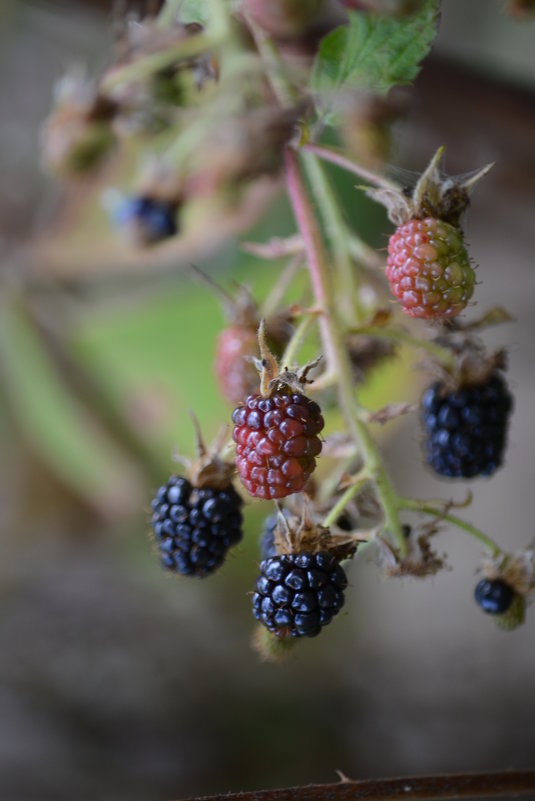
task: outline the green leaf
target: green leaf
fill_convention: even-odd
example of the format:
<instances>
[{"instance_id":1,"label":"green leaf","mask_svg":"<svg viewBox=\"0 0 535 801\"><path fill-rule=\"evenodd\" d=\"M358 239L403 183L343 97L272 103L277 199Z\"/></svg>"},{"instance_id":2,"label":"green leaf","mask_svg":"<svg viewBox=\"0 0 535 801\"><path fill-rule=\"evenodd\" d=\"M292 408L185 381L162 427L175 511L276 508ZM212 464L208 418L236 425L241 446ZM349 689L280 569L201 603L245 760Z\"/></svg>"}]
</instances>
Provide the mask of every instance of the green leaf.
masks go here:
<instances>
[{"instance_id":1,"label":"green leaf","mask_svg":"<svg viewBox=\"0 0 535 801\"><path fill-rule=\"evenodd\" d=\"M181 0L179 7L179 18L182 23L186 24L194 22L203 24L206 24L208 20L208 10L206 0Z\"/></svg>"},{"instance_id":2,"label":"green leaf","mask_svg":"<svg viewBox=\"0 0 535 801\"><path fill-rule=\"evenodd\" d=\"M311 89L316 96L319 110L329 124L334 124L336 117L336 105L343 101L344 91L358 90L385 95L394 85L411 82L418 74L420 62L428 54L436 33L438 10L437 0L423 0L420 10L411 16L402 18L387 17L359 12L349 12L349 24L336 28L322 40L311 77Z\"/></svg>"},{"instance_id":3,"label":"green leaf","mask_svg":"<svg viewBox=\"0 0 535 801\"><path fill-rule=\"evenodd\" d=\"M114 515L136 507L141 486L140 477L131 464L106 435L79 400L71 395L41 342L38 333L21 308L9 307L4 303L0 311L0 361L4 387L13 415L17 420L20 430L42 460L62 482L104 514Z\"/></svg>"}]
</instances>

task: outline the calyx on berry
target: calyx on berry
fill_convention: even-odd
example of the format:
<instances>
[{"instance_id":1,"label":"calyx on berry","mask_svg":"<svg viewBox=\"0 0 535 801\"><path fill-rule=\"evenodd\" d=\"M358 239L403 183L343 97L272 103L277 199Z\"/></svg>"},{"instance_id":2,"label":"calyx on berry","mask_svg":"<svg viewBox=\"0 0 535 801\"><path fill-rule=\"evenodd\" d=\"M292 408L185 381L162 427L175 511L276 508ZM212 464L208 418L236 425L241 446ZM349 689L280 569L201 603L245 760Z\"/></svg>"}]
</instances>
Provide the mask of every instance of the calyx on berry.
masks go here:
<instances>
[{"instance_id":1,"label":"calyx on berry","mask_svg":"<svg viewBox=\"0 0 535 801\"><path fill-rule=\"evenodd\" d=\"M235 471L234 465L223 460L219 455L227 436L226 428L222 430L210 447L206 447L203 439L198 421L194 414L190 412L195 434L195 458L191 460L176 453L173 458L185 466L187 470L187 476L193 486L199 488L209 487L215 489L226 489L230 484Z\"/></svg>"},{"instance_id":2,"label":"calyx on berry","mask_svg":"<svg viewBox=\"0 0 535 801\"><path fill-rule=\"evenodd\" d=\"M258 330L258 340L261 358L254 361L260 376L260 392L263 397L269 397L282 390L299 393L303 393L303 388L308 384L313 383L308 377L309 372L316 368L320 362L322 357L320 356L297 371L290 371L286 365L280 370L276 359L267 344L266 321L262 318Z\"/></svg>"},{"instance_id":3,"label":"calyx on berry","mask_svg":"<svg viewBox=\"0 0 535 801\"><path fill-rule=\"evenodd\" d=\"M273 539L276 555L291 554L306 552L311 553L328 552L338 561L351 558L355 553L359 544L362 540L357 533L342 530L338 533L317 523L309 502L305 496L301 515L293 514L278 505L278 511L277 522L273 532Z\"/></svg>"},{"instance_id":4,"label":"calyx on berry","mask_svg":"<svg viewBox=\"0 0 535 801\"><path fill-rule=\"evenodd\" d=\"M445 148L440 147L419 179L411 193L391 188L379 188L367 189L365 194L386 207L389 218L397 227L414 219L434 218L459 228L462 215L470 203L470 194L476 183L489 172L494 164L490 164L470 174L461 176L448 176L440 167Z\"/></svg>"}]
</instances>

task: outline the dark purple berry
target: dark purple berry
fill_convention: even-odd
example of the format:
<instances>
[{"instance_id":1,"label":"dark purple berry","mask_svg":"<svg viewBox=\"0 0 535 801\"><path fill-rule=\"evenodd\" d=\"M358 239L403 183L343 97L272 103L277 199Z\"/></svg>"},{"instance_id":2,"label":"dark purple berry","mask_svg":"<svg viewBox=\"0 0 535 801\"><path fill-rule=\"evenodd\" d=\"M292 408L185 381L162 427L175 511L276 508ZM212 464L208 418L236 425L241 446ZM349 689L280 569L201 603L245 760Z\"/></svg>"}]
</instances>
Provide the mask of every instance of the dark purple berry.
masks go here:
<instances>
[{"instance_id":1,"label":"dark purple berry","mask_svg":"<svg viewBox=\"0 0 535 801\"><path fill-rule=\"evenodd\" d=\"M511 606L515 596L515 592L507 583L500 579L482 579L476 586L474 594L476 602L485 613L493 615L497 615L505 613Z\"/></svg>"},{"instance_id":2,"label":"dark purple berry","mask_svg":"<svg viewBox=\"0 0 535 801\"><path fill-rule=\"evenodd\" d=\"M279 637L312 637L319 634L323 626L327 625L342 607L344 603L344 588L348 585L344 570L328 552L320 552L315 554L303 552L295 554L276 555L263 560L260 565L260 574L256 583L256 591L253 596L253 615L270 630Z\"/></svg>"},{"instance_id":3,"label":"dark purple berry","mask_svg":"<svg viewBox=\"0 0 535 801\"><path fill-rule=\"evenodd\" d=\"M194 488L185 477L172 476L166 484L159 488L152 503L152 528L164 567L184 575L206 576L213 572L223 563L228 549L239 542L242 537L242 500L231 485L224 489Z\"/></svg>"},{"instance_id":4,"label":"dark purple berry","mask_svg":"<svg viewBox=\"0 0 535 801\"><path fill-rule=\"evenodd\" d=\"M512 397L501 375L495 370L484 383L469 385L450 391L439 381L426 389L421 402L421 415L424 437L424 445L426 460L436 473L442 476L457 478L468 478L491 475L503 463L509 417L513 404Z\"/></svg>"}]
</instances>

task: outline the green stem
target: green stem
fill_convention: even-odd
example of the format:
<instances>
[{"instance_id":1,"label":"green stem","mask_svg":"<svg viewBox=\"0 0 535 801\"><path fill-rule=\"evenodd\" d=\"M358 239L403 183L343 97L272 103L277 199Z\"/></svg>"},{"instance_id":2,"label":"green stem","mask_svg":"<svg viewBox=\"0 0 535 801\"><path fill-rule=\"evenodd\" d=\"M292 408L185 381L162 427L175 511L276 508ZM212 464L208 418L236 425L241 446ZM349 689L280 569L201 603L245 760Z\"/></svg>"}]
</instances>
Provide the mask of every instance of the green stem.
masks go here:
<instances>
[{"instance_id":1,"label":"green stem","mask_svg":"<svg viewBox=\"0 0 535 801\"><path fill-rule=\"evenodd\" d=\"M405 332L401 329L390 329L377 326L360 326L351 331L351 333L368 335L388 340L396 343L401 342L415 348L419 348L424 350L439 360L445 367L453 367L455 363L453 355L449 350L427 340L421 340Z\"/></svg>"},{"instance_id":2,"label":"green stem","mask_svg":"<svg viewBox=\"0 0 535 801\"><path fill-rule=\"evenodd\" d=\"M370 478L368 474L364 471L356 477L354 481L344 492L330 510L324 519L322 524L324 527L328 527L336 522L336 521L346 506L350 501Z\"/></svg>"},{"instance_id":3,"label":"green stem","mask_svg":"<svg viewBox=\"0 0 535 801\"><path fill-rule=\"evenodd\" d=\"M250 17L246 17L247 24L252 34L259 55L265 67L268 79L271 85L272 90L282 107L287 108L292 106L297 102L297 98L294 88L290 83L284 72L284 68L278 51L272 39L258 26L254 22Z\"/></svg>"},{"instance_id":4,"label":"green stem","mask_svg":"<svg viewBox=\"0 0 535 801\"><path fill-rule=\"evenodd\" d=\"M300 321L291 338L281 359L280 368L281 373L286 368L290 369L300 348L303 344L303 340L314 319L314 315L310 314L306 314Z\"/></svg>"},{"instance_id":5,"label":"green stem","mask_svg":"<svg viewBox=\"0 0 535 801\"><path fill-rule=\"evenodd\" d=\"M302 146L302 149L336 165L347 171L356 175L371 185L397 192L401 191L401 186L383 176L377 174L354 162L337 149L317 145L308 143Z\"/></svg>"},{"instance_id":6,"label":"green stem","mask_svg":"<svg viewBox=\"0 0 535 801\"><path fill-rule=\"evenodd\" d=\"M319 327L327 362L327 370L335 372L338 382L338 395L341 410L353 438L360 446L366 468L374 481L385 519L385 527L394 538L401 557L407 554L407 546L398 517L397 497L392 487L378 450L364 422L360 419L354 393L351 364L344 343L335 301L332 291L324 246L300 172L296 152L287 147L284 153L288 193L299 230L303 239L314 296L323 313L319 316Z\"/></svg>"},{"instance_id":7,"label":"green stem","mask_svg":"<svg viewBox=\"0 0 535 801\"><path fill-rule=\"evenodd\" d=\"M317 198L321 198L320 211L331 247L333 251L343 285L342 300L344 309L349 322L360 319L360 311L358 303L358 294L354 268L347 244L347 227L330 182L323 167L316 158L309 158L305 157L304 162L314 194Z\"/></svg>"},{"instance_id":8,"label":"green stem","mask_svg":"<svg viewBox=\"0 0 535 801\"><path fill-rule=\"evenodd\" d=\"M428 504L424 501L406 498L398 498L398 508L416 511L423 514L427 514L448 522L472 536L484 545L489 551L492 557L500 556L504 553L497 544L480 530L457 516L447 513L440 509Z\"/></svg>"}]
</instances>

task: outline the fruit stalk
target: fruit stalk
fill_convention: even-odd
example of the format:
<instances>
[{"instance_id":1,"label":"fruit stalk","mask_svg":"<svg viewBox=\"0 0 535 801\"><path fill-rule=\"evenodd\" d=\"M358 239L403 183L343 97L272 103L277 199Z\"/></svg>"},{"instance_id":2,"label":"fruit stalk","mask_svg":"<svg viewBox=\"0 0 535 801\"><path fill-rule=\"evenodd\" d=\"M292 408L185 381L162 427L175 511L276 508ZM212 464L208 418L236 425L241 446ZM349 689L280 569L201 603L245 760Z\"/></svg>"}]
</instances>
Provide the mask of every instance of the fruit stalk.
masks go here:
<instances>
[{"instance_id":1,"label":"fruit stalk","mask_svg":"<svg viewBox=\"0 0 535 801\"><path fill-rule=\"evenodd\" d=\"M398 184L358 164L350 159L341 152L335 149L309 143L302 145L302 150L315 155L324 160L334 164L340 167L346 171L356 175L363 180L376 187L398 192L402 189Z\"/></svg>"},{"instance_id":2,"label":"fruit stalk","mask_svg":"<svg viewBox=\"0 0 535 801\"><path fill-rule=\"evenodd\" d=\"M442 509L437 508L423 501L414 499L404 498L398 498L398 504L400 509L413 510L423 514L434 516L451 524L464 531L482 543L488 550L493 558L497 557L503 554L502 550L493 540L471 524L454 515L447 513Z\"/></svg>"},{"instance_id":3,"label":"fruit stalk","mask_svg":"<svg viewBox=\"0 0 535 801\"><path fill-rule=\"evenodd\" d=\"M359 445L367 468L374 481L385 519L385 528L392 534L401 557L406 556L407 546L398 517L397 499L376 446L364 422L359 418L354 393L351 365L343 342L336 308L328 275L326 255L321 237L301 175L296 152L286 147L284 155L288 195L291 202L299 231L303 239L314 297L322 312L319 318L319 328L327 363L327 370L337 376L340 407L352 436Z\"/></svg>"}]
</instances>

